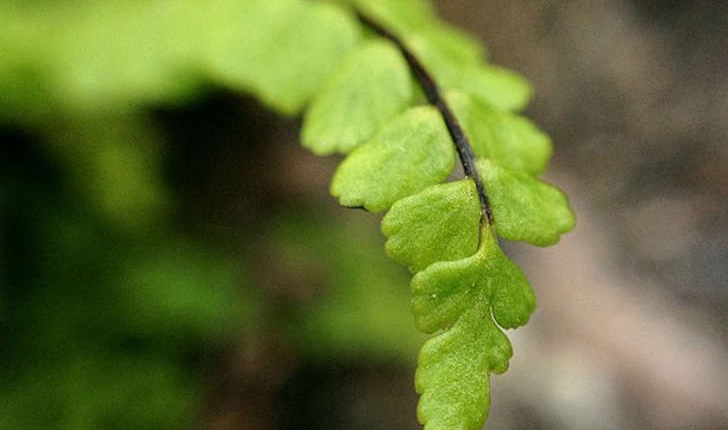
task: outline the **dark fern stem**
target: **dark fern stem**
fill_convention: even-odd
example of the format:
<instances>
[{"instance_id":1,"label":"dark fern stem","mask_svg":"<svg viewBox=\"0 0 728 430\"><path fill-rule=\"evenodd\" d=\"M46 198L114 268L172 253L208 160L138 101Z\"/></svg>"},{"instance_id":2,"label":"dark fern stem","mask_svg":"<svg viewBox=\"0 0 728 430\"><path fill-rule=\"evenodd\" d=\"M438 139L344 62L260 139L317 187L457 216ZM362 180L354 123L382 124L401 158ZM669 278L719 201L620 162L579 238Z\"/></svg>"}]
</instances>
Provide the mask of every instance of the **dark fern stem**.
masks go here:
<instances>
[{"instance_id":1,"label":"dark fern stem","mask_svg":"<svg viewBox=\"0 0 728 430\"><path fill-rule=\"evenodd\" d=\"M365 25L381 36L389 40L396 45L403 55L411 71L424 91L429 102L437 108L444 121L458 153L465 175L474 181L479 199L482 216L492 226L494 220L488 197L475 165L475 157L470 144L456 117L443 97L435 80L415 55L405 45L401 39L382 25L357 9L357 18Z\"/></svg>"}]
</instances>

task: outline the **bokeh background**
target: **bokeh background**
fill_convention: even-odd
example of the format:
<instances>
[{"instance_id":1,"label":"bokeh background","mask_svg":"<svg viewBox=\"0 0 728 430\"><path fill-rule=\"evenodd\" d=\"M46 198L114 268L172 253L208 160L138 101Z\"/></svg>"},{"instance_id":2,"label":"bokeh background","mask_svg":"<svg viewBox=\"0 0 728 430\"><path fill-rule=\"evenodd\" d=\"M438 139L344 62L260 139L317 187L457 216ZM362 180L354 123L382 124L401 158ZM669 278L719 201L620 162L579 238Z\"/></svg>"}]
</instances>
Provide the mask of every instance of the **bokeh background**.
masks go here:
<instances>
[{"instance_id":1,"label":"bokeh background","mask_svg":"<svg viewBox=\"0 0 728 430\"><path fill-rule=\"evenodd\" d=\"M0 429L391 429L417 429L413 375L417 349L425 337L416 333L408 305L408 273L384 256L377 216L340 208L326 191L338 159L314 157L298 147L299 119L278 116L249 97L202 74L156 75L154 56L128 71L126 60L145 55L144 44L105 46L78 56L75 46L116 30L146 40L153 21L123 19L131 2L104 2L119 13L94 23L94 2L6 1L0 2L0 332ZM567 191L577 215L578 227L553 248L539 249L507 242L506 250L528 272L540 304L529 325L510 333L516 351L508 373L493 377L493 403L487 429L720 429L728 427L728 136L728 6L719 1L598 0L442 0L437 3L443 16L485 40L491 60L525 74L537 92L527 114L554 139L555 155L546 178Z\"/></svg>"}]
</instances>

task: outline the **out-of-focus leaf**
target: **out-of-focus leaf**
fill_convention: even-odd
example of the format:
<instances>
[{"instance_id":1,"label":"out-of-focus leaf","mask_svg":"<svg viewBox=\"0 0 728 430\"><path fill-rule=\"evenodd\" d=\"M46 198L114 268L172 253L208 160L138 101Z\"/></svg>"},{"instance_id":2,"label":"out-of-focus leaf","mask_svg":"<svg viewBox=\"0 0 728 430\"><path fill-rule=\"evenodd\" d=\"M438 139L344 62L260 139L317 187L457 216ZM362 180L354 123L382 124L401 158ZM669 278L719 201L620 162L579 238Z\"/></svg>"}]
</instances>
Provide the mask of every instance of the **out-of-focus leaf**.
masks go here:
<instances>
[{"instance_id":1,"label":"out-of-focus leaf","mask_svg":"<svg viewBox=\"0 0 728 430\"><path fill-rule=\"evenodd\" d=\"M443 90L458 90L478 98L496 109L509 111L523 109L531 98L531 88L527 80L514 72L494 65L488 64L473 55L459 55L453 58L453 50L442 50L441 38L429 40L426 36L408 38L408 44L424 64L427 69L431 71ZM460 61L452 61L457 57Z\"/></svg>"},{"instance_id":2,"label":"out-of-focus leaf","mask_svg":"<svg viewBox=\"0 0 728 430\"><path fill-rule=\"evenodd\" d=\"M433 2L429 0L343 0L341 1L355 5L366 14L396 32L407 32L429 27L434 24L439 24L440 21L437 15Z\"/></svg>"},{"instance_id":3,"label":"out-of-focus leaf","mask_svg":"<svg viewBox=\"0 0 728 430\"><path fill-rule=\"evenodd\" d=\"M446 96L469 139L476 156L490 159L502 167L518 171L522 171L535 175L541 174L545 170L552 152L550 139L526 118L509 112L496 110L480 100L462 93L452 91Z\"/></svg>"},{"instance_id":4,"label":"out-of-focus leaf","mask_svg":"<svg viewBox=\"0 0 728 430\"><path fill-rule=\"evenodd\" d=\"M205 2L205 6L209 11L210 27L201 28L207 38L203 56L208 59L207 67L220 79L231 86L253 91L264 102L286 114L297 114L320 88L342 58L352 50L359 39L359 26L350 15L345 14L342 10L326 3L300 0L238 0Z\"/></svg>"}]
</instances>

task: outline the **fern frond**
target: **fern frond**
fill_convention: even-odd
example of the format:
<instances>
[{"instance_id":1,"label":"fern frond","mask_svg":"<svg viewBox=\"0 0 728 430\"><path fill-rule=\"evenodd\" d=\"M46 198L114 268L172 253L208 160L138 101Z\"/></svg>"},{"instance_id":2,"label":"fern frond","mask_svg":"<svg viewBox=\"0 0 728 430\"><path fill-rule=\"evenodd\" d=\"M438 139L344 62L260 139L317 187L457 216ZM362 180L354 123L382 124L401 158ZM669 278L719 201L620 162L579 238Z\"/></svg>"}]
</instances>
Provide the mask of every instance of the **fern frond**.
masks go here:
<instances>
[{"instance_id":1,"label":"fern frond","mask_svg":"<svg viewBox=\"0 0 728 430\"><path fill-rule=\"evenodd\" d=\"M488 62L486 49L473 37L439 20L430 0L199 0L98 2L80 11L62 2L53 3L53 12L41 16L12 2L0 19L0 52L6 53L0 72L1 87L18 89L0 97L0 119L14 118L22 122L47 121L44 115L58 107L77 116L106 110L126 113L139 104L181 100L196 87L190 77L202 74L212 81L255 96L265 105L285 115L303 115L302 145L319 155L345 154L330 187L342 205L361 207L373 212L386 212L381 227L387 239L385 252L414 272L411 283L415 321L421 331L435 335L421 348L415 386L422 395L417 415L428 430L477 429L483 424L489 407L489 373L506 371L512 348L502 330L524 325L535 306L534 294L520 270L501 252L497 237L543 246L554 244L575 225L574 217L562 192L538 178L546 168L552 151L550 139L528 120L516 113L527 105L532 89L522 76ZM459 160L466 178L448 182ZM28 52L29 45L45 47L41 52Z\"/></svg>"},{"instance_id":2,"label":"fern frond","mask_svg":"<svg viewBox=\"0 0 728 430\"><path fill-rule=\"evenodd\" d=\"M421 395L418 417L428 430L477 429L483 425L489 408L489 374L504 372L513 351L503 329L524 325L535 306L535 296L523 273L499 249L497 236L544 246L554 243L575 224L565 196L559 190L539 180L551 154L550 139L526 119L511 112L524 106L530 94L530 87L516 75L485 63L476 43L459 48L460 33L449 32L443 25L432 24L433 31L401 23L376 1L364 13L357 11L360 22L394 44L402 52L399 62L393 57L381 62L384 70L401 70L403 58L431 106L413 107L398 115L382 115L383 122L375 135L369 122L357 142L349 139L350 133L329 133L336 143L315 143L311 129L336 131L336 119L321 120L336 113L321 106L345 106L353 112L352 128L362 124L358 109L371 108L384 100L388 83L377 79L381 74L368 71L377 65L359 64L367 72L355 73L346 61L342 78L336 73L325 93L315 98L304 126L303 143L321 154L337 148L341 153L356 147L339 166L330 189L343 206L362 207L373 212L389 211L382 221L382 232L388 237L386 251L392 258L408 266L414 273L412 285L414 311L418 330L438 334L421 348L415 386ZM456 182L442 183L453 171L456 152L467 178ZM404 86L402 79L396 79L392 91L396 96ZM377 19L390 24L399 34L384 27ZM363 94L357 99L350 94L357 91ZM364 136L374 136L362 144ZM367 13L380 14L376 19Z\"/></svg>"},{"instance_id":3,"label":"fern frond","mask_svg":"<svg viewBox=\"0 0 728 430\"><path fill-rule=\"evenodd\" d=\"M503 330L524 325L535 308L535 295L520 269L501 252L497 236L543 246L555 243L574 226L574 217L562 192L537 178L545 170L552 151L550 139L528 120L514 113L526 105L532 91L526 80L512 72L485 62L486 51L474 38L439 21L428 1L343 0L326 5L338 11L316 11L320 18L347 25L345 43L336 45L337 58L319 54L302 62L294 50L302 44L292 36L276 61L284 62L287 54L295 67L311 70L317 62L324 70L300 92L286 90L279 95L261 68L242 81L267 103L289 114L306 105L301 136L303 145L318 155L347 154L332 179L331 192L344 206L361 207L372 212L387 212L382 221L387 253L414 273L411 284L415 319L418 330L435 335L421 349L415 380L421 398L417 415L427 430L478 429L483 425L489 409L489 374L506 371L513 350ZM277 4L289 14L298 14L318 3L285 0ZM327 30L309 28L309 23L300 21L308 43ZM283 31L279 25L270 30L259 28L261 41L271 40ZM466 177L452 182L444 182L452 175L458 158ZM274 8L262 0L248 0L251 6L269 12ZM288 74L274 77L282 82L293 83ZM348 24L359 21L353 30Z\"/></svg>"}]
</instances>

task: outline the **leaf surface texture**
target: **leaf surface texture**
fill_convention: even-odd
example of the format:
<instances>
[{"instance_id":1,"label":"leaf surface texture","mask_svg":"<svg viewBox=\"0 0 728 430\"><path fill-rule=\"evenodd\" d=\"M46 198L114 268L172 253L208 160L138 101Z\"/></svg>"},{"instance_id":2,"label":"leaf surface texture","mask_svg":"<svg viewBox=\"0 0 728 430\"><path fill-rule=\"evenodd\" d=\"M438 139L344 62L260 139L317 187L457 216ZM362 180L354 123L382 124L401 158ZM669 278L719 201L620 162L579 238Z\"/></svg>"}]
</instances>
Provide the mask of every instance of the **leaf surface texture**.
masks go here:
<instances>
[{"instance_id":1,"label":"leaf surface texture","mask_svg":"<svg viewBox=\"0 0 728 430\"><path fill-rule=\"evenodd\" d=\"M498 235L509 240L524 241L537 246L545 246L555 244L563 234L574 228L575 218L569 206L566 196L558 189L525 173L503 168L488 160L479 160L477 166L490 197L495 218Z\"/></svg>"},{"instance_id":2,"label":"leaf surface texture","mask_svg":"<svg viewBox=\"0 0 728 430\"><path fill-rule=\"evenodd\" d=\"M445 126L436 109L431 106L418 106L410 109L396 117L381 130L375 138L356 149L340 164L332 180L331 191L339 200L343 206L362 207L373 212L384 212L396 201L445 180L455 167L456 155Z\"/></svg>"},{"instance_id":3,"label":"leaf surface texture","mask_svg":"<svg viewBox=\"0 0 728 430\"><path fill-rule=\"evenodd\" d=\"M416 381L417 391L422 395L418 411L419 418L427 429L476 429L482 426L489 403L489 372L502 373L507 369L511 351L510 343L499 327L514 328L526 323L535 306L535 296L523 274L501 251L491 227L483 227L480 249L473 255L457 261L435 263L413 277L412 284L414 311L418 328L427 333L442 332L426 342L420 353Z\"/></svg>"},{"instance_id":4,"label":"leaf surface texture","mask_svg":"<svg viewBox=\"0 0 728 430\"><path fill-rule=\"evenodd\" d=\"M397 261L409 267L412 271L417 272L438 261L448 261L462 258L472 255L476 250L478 243L478 235L480 216L480 209L474 183L468 179L432 186L418 193L395 202L382 221L382 231L388 238L385 247L388 254Z\"/></svg>"}]
</instances>

